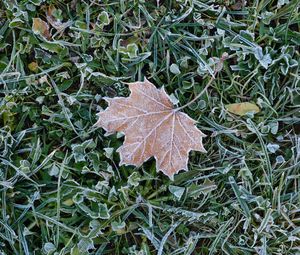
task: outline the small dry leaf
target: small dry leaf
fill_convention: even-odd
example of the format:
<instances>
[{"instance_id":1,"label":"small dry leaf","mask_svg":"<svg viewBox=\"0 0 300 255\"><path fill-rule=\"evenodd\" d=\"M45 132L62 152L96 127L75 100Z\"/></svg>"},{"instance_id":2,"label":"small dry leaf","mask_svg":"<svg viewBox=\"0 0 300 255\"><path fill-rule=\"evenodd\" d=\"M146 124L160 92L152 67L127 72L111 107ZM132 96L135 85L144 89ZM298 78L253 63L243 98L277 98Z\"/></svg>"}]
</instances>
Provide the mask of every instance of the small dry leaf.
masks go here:
<instances>
[{"instance_id":1,"label":"small dry leaf","mask_svg":"<svg viewBox=\"0 0 300 255\"><path fill-rule=\"evenodd\" d=\"M104 111L98 113L99 119L96 125L105 129L108 134L119 132L123 132L125 136L124 144L116 151L120 153L121 164L140 166L144 162L153 156L156 160L156 167L157 171L161 171L172 179L174 174L183 169L187 171L188 155L191 150L206 152L202 143L202 138L206 136L195 126L196 121L192 119L184 113L174 108L170 98L163 89L158 89L146 79L142 82L128 83L131 92L130 96L126 98L122 97L110 98L104 98L110 106Z\"/></svg>"},{"instance_id":2,"label":"small dry leaf","mask_svg":"<svg viewBox=\"0 0 300 255\"><path fill-rule=\"evenodd\" d=\"M238 1L235 1L235 3L229 7L233 10L241 10L244 6L245 8L246 2L245 0L236 0Z\"/></svg>"},{"instance_id":3,"label":"small dry leaf","mask_svg":"<svg viewBox=\"0 0 300 255\"><path fill-rule=\"evenodd\" d=\"M53 6L51 5L46 12L46 17L49 24L51 24L51 26L55 28L58 32L62 33L67 27L70 23L68 22L64 22L66 23L61 22L61 20L56 19L54 13L58 10Z\"/></svg>"},{"instance_id":4,"label":"small dry leaf","mask_svg":"<svg viewBox=\"0 0 300 255\"><path fill-rule=\"evenodd\" d=\"M45 83L50 85L50 84L47 78L47 75L45 75L40 78L38 79L40 80L38 80L40 84L41 84Z\"/></svg>"},{"instance_id":5,"label":"small dry leaf","mask_svg":"<svg viewBox=\"0 0 300 255\"><path fill-rule=\"evenodd\" d=\"M38 62L34 62L34 61L28 64L28 66L29 70L35 72L39 71L38 70L38 66L39 67L37 63Z\"/></svg>"},{"instance_id":6,"label":"small dry leaf","mask_svg":"<svg viewBox=\"0 0 300 255\"><path fill-rule=\"evenodd\" d=\"M49 31L49 27L47 23L39 18L33 18L33 22L32 29L35 34L37 34L41 35L46 38L49 39L51 36Z\"/></svg>"},{"instance_id":7,"label":"small dry leaf","mask_svg":"<svg viewBox=\"0 0 300 255\"><path fill-rule=\"evenodd\" d=\"M245 102L243 103L238 103L230 104L226 105L226 109L230 112L237 115L242 116L246 115L246 113L251 112L257 113L261 111L260 110L259 107L255 104L253 103Z\"/></svg>"}]
</instances>

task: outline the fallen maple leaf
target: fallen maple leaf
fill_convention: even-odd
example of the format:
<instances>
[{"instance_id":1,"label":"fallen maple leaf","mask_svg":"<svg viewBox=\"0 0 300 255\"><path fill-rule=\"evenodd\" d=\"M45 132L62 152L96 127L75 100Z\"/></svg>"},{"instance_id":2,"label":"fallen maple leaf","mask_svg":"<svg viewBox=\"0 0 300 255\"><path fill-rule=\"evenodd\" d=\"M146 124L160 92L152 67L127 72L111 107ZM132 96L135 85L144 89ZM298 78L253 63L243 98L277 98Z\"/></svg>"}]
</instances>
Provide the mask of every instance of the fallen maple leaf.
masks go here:
<instances>
[{"instance_id":1,"label":"fallen maple leaf","mask_svg":"<svg viewBox=\"0 0 300 255\"><path fill-rule=\"evenodd\" d=\"M132 165L139 166L151 157L154 156L156 160L156 167L157 171L161 171L172 179L174 174L183 169L187 171L188 154L192 150L206 152L202 143L202 138L206 136L195 126L196 121L192 119L184 113L179 111L179 108L174 109L170 98L163 89L158 89L145 78L144 82L136 82L128 84L131 92L130 96L126 98L122 97L110 98L105 98L109 106L105 111L98 113L99 119L96 125L103 128L110 134L117 132L123 132L125 136L124 144L116 151L120 153L120 165Z\"/></svg>"}]
</instances>

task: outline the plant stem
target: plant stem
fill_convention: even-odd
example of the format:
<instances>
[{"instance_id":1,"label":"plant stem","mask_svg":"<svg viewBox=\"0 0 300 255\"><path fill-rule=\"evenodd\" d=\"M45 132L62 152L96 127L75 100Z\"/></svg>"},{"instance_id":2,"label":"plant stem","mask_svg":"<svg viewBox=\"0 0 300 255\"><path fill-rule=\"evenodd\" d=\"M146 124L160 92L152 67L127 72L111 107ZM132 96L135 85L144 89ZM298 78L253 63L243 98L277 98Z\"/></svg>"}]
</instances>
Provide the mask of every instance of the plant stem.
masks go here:
<instances>
[{"instance_id":1,"label":"plant stem","mask_svg":"<svg viewBox=\"0 0 300 255\"><path fill-rule=\"evenodd\" d=\"M201 92L192 100L186 104L182 106L175 109L175 111L179 111L185 108L190 105L196 101L205 93L207 89L212 83L215 79L215 74L214 77L213 75L207 84Z\"/></svg>"},{"instance_id":2,"label":"plant stem","mask_svg":"<svg viewBox=\"0 0 300 255\"><path fill-rule=\"evenodd\" d=\"M215 80L216 74L222 70L224 61L228 58L228 53L226 52L224 52L221 57L219 62L216 67L214 73L209 81L202 91L192 100L186 104L182 106L175 109L175 111L179 111L185 108L190 105L196 101L205 93L207 89L212 83Z\"/></svg>"}]
</instances>

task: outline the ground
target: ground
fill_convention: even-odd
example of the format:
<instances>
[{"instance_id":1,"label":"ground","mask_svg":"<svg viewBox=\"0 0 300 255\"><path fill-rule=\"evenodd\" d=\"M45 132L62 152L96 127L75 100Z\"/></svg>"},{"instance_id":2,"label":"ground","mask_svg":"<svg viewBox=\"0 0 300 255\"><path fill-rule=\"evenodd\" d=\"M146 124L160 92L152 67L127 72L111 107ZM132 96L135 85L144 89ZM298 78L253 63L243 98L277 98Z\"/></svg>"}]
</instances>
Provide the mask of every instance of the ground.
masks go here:
<instances>
[{"instance_id":1,"label":"ground","mask_svg":"<svg viewBox=\"0 0 300 255\"><path fill-rule=\"evenodd\" d=\"M0 7L0 254L72 254L137 254L141 255L158 254L225 254L229 255L242 254L300 254L300 120L299 45L300 41L299 2L295 0L228 1L214 0L158 0L98 1L24 0L20 1L0 0ZM125 140L120 133L105 137L104 130L95 126L98 113L108 106L103 97L128 96L129 92L126 82L143 81L145 76L158 88L163 87L178 107L187 104L201 93L201 97L182 110L197 122L197 127L208 136L203 139L207 153L189 152L188 172L180 171L172 180L160 172L156 172L154 158L150 159L140 167L119 166L120 158L116 151ZM205 91L205 86L215 74L215 79Z\"/></svg>"}]
</instances>

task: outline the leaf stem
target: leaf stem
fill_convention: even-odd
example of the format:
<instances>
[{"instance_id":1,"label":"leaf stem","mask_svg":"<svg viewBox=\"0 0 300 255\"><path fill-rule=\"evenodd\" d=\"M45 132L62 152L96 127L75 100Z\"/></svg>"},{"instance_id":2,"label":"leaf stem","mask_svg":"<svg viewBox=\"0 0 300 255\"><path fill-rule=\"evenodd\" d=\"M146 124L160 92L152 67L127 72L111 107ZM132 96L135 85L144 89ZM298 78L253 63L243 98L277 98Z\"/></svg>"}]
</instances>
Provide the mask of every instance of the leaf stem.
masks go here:
<instances>
[{"instance_id":1,"label":"leaf stem","mask_svg":"<svg viewBox=\"0 0 300 255\"><path fill-rule=\"evenodd\" d=\"M192 100L186 104L182 106L175 109L175 111L179 111L185 108L190 105L196 101L205 93L207 89L212 83L215 79L217 73L222 70L223 66L223 62L228 58L228 54L225 52L221 55L220 61L217 65L215 70L214 73L209 81L202 91Z\"/></svg>"},{"instance_id":2,"label":"leaf stem","mask_svg":"<svg viewBox=\"0 0 300 255\"><path fill-rule=\"evenodd\" d=\"M215 79L215 75L214 77L213 75L207 84L204 88L194 99L182 106L175 109L175 111L179 111L187 107L196 101L205 93L207 89L212 83Z\"/></svg>"}]
</instances>

